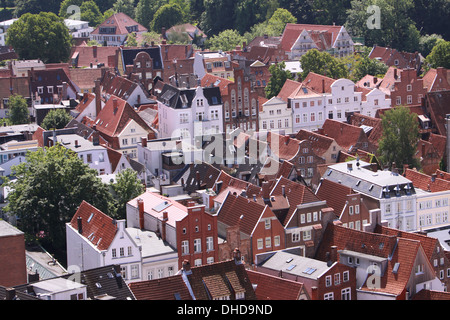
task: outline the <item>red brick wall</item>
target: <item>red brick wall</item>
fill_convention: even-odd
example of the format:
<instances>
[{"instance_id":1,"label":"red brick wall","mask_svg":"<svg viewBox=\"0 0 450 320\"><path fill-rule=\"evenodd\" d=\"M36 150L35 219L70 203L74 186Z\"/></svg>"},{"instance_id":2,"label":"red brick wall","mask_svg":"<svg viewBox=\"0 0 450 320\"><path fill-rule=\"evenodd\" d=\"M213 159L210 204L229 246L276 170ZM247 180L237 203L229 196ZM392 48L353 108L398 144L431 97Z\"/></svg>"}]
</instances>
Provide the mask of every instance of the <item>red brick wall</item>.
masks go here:
<instances>
[{"instance_id":1,"label":"red brick wall","mask_svg":"<svg viewBox=\"0 0 450 320\"><path fill-rule=\"evenodd\" d=\"M25 245L24 234L20 235L0 237L0 285L6 287L19 285L27 283L26 259L25 256Z\"/></svg>"}]
</instances>

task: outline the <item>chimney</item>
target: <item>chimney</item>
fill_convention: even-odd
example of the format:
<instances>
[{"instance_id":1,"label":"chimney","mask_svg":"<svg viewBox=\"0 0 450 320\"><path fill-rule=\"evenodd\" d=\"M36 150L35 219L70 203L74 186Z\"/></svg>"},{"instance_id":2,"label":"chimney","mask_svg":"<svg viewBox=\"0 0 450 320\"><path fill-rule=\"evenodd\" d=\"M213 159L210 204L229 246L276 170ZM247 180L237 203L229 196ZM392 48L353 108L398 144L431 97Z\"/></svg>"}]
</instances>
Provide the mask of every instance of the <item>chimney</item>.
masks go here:
<instances>
[{"instance_id":1,"label":"chimney","mask_svg":"<svg viewBox=\"0 0 450 320\"><path fill-rule=\"evenodd\" d=\"M113 100L113 112L115 116L118 110L118 101L115 97Z\"/></svg>"},{"instance_id":2,"label":"chimney","mask_svg":"<svg viewBox=\"0 0 450 320\"><path fill-rule=\"evenodd\" d=\"M199 171L196 171L196 177L197 187L200 191L201 184L200 186L200 175Z\"/></svg>"},{"instance_id":3,"label":"chimney","mask_svg":"<svg viewBox=\"0 0 450 320\"><path fill-rule=\"evenodd\" d=\"M141 137L141 141L142 147L145 147L143 148L147 147L147 137Z\"/></svg>"},{"instance_id":4,"label":"chimney","mask_svg":"<svg viewBox=\"0 0 450 320\"><path fill-rule=\"evenodd\" d=\"M78 148L80 146L77 139L76 141L75 139L74 146L76 148Z\"/></svg>"},{"instance_id":5,"label":"chimney","mask_svg":"<svg viewBox=\"0 0 450 320\"><path fill-rule=\"evenodd\" d=\"M424 158L426 153L426 148L425 143L422 143L421 150L422 154L422 158Z\"/></svg>"},{"instance_id":6,"label":"chimney","mask_svg":"<svg viewBox=\"0 0 450 320\"><path fill-rule=\"evenodd\" d=\"M322 93L325 93L325 79L322 79Z\"/></svg>"},{"instance_id":7,"label":"chimney","mask_svg":"<svg viewBox=\"0 0 450 320\"><path fill-rule=\"evenodd\" d=\"M284 184L282 187L282 196L285 197L286 197L286 187Z\"/></svg>"},{"instance_id":8,"label":"chimney","mask_svg":"<svg viewBox=\"0 0 450 320\"><path fill-rule=\"evenodd\" d=\"M168 219L168 212L166 211L163 212L162 225L161 236L163 241L166 241L166 226Z\"/></svg>"},{"instance_id":9,"label":"chimney","mask_svg":"<svg viewBox=\"0 0 450 320\"><path fill-rule=\"evenodd\" d=\"M93 56L96 60L97 56L97 46L93 46Z\"/></svg>"},{"instance_id":10,"label":"chimney","mask_svg":"<svg viewBox=\"0 0 450 320\"><path fill-rule=\"evenodd\" d=\"M434 173L431 175L431 182L435 182L437 175L438 174Z\"/></svg>"},{"instance_id":11,"label":"chimney","mask_svg":"<svg viewBox=\"0 0 450 320\"><path fill-rule=\"evenodd\" d=\"M237 248L235 248L233 252L233 258L236 264L242 264L241 255L241 253L239 249Z\"/></svg>"},{"instance_id":12,"label":"chimney","mask_svg":"<svg viewBox=\"0 0 450 320\"><path fill-rule=\"evenodd\" d=\"M15 300L16 294L16 290L13 288L6 288L5 296L5 300Z\"/></svg>"},{"instance_id":13,"label":"chimney","mask_svg":"<svg viewBox=\"0 0 450 320\"><path fill-rule=\"evenodd\" d=\"M333 245L330 249L331 249L330 254L330 262L333 263L337 261L337 246Z\"/></svg>"},{"instance_id":14,"label":"chimney","mask_svg":"<svg viewBox=\"0 0 450 320\"><path fill-rule=\"evenodd\" d=\"M397 77L397 68L394 68L394 78L396 81Z\"/></svg>"},{"instance_id":15,"label":"chimney","mask_svg":"<svg viewBox=\"0 0 450 320\"><path fill-rule=\"evenodd\" d=\"M99 137L99 133L98 131L94 131L92 135L92 142L94 146L98 146L100 144Z\"/></svg>"},{"instance_id":16,"label":"chimney","mask_svg":"<svg viewBox=\"0 0 450 320\"><path fill-rule=\"evenodd\" d=\"M262 184L262 196L264 201L265 201L269 200L270 196L269 182L265 181Z\"/></svg>"},{"instance_id":17,"label":"chimney","mask_svg":"<svg viewBox=\"0 0 450 320\"><path fill-rule=\"evenodd\" d=\"M312 287L311 288L311 300L319 300L318 293L318 287L314 286Z\"/></svg>"},{"instance_id":18,"label":"chimney","mask_svg":"<svg viewBox=\"0 0 450 320\"><path fill-rule=\"evenodd\" d=\"M144 230L144 202L143 200L139 198L137 201L138 205L139 219L139 226L141 230Z\"/></svg>"},{"instance_id":19,"label":"chimney","mask_svg":"<svg viewBox=\"0 0 450 320\"><path fill-rule=\"evenodd\" d=\"M191 268L190 262L188 260L184 260L182 265L182 269L185 274L187 275L192 273Z\"/></svg>"},{"instance_id":20,"label":"chimney","mask_svg":"<svg viewBox=\"0 0 450 320\"><path fill-rule=\"evenodd\" d=\"M78 233L81 234L82 234L82 218L80 217L78 217L77 220Z\"/></svg>"},{"instance_id":21,"label":"chimney","mask_svg":"<svg viewBox=\"0 0 450 320\"><path fill-rule=\"evenodd\" d=\"M101 80L97 79L95 81L95 86L94 91L96 98L95 97L96 109L96 117L98 116L101 110L101 98L100 85L100 81Z\"/></svg>"},{"instance_id":22,"label":"chimney","mask_svg":"<svg viewBox=\"0 0 450 320\"><path fill-rule=\"evenodd\" d=\"M353 164L351 163L347 163L347 169L348 171L352 171L353 169Z\"/></svg>"}]
</instances>

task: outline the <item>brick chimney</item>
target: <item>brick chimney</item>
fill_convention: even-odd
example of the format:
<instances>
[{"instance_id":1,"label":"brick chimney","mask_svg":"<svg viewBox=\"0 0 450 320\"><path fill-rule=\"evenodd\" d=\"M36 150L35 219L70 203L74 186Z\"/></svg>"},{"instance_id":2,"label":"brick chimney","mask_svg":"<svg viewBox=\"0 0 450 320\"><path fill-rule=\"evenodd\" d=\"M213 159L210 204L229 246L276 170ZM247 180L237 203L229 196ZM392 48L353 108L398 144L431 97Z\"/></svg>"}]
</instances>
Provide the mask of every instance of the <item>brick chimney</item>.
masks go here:
<instances>
[{"instance_id":1,"label":"brick chimney","mask_svg":"<svg viewBox=\"0 0 450 320\"><path fill-rule=\"evenodd\" d=\"M77 219L77 225L78 233L81 234L82 234L82 219L83 218L79 217Z\"/></svg>"},{"instance_id":2,"label":"brick chimney","mask_svg":"<svg viewBox=\"0 0 450 320\"><path fill-rule=\"evenodd\" d=\"M142 147L145 147L143 148L147 147L147 141L148 143L147 137L141 137L141 143Z\"/></svg>"},{"instance_id":3,"label":"brick chimney","mask_svg":"<svg viewBox=\"0 0 450 320\"><path fill-rule=\"evenodd\" d=\"M115 116L118 110L118 100L119 99L113 98L113 112Z\"/></svg>"},{"instance_id":4,"label":"brick chimney","mask_svg":"<svg viewBox=\"0 0 450 320\"><path fill-rule=\"evenodd\" d=\"M140 197L137 201L138 206L139 218L139 226L141 230L144 230L144 203L143 199L140 199Z\"/></svg>"},{"instance_id":5,"label":"brick chimney","mask_svg":"<svg viewBox=\"0 0 450 320\"><path fill-rule=\"evenodd\" d=\"M314 286L312 287L311 288L311 300L319 300L318 293L318 287Z\"/></svg>"},{"instance_id":6,"label":"brick chimney","mask_svg":"<svg viewBox=\"0 0 450 320\"><path fill-rule=\"evenodd\" d=\"M166 241L166 226L168 219L168 212L164 210L162 220L161 237L163 241Z\"/></svg>"},{"instance_id":7,"label":"brick chimney","mask_svg":"<svg viewBox=\"0 0 450 320\"><path fill-rule=\"evenodd\" d=\"M331 245L330 252L330 260L332 263L336 262L338 257L336 256L338 255L337 252L337 246L333 245L332 247Z\"/></svg>"},{"instance_id":8,"label":"brick chimney","mask_svg":"<svg viewBox=\"0 0 450 320\"><path fill-rule=\"evenodd\" d=\"M93 48L93 57L96 59L98 55L97 54L98 47L96 46L91 47Z\"/></svg>"},{"instance_id":9,"label":"brick chimney","mask_svg":"<svg viewBox=\"0 0 450 320\"><path fill-rule=\"evenodd\" d=\"M95 86L94 91L96 98L95 97L96 109L96 117L98 116L102 108L101 107L101 94L100 85L100 81L101 80L97 79L95 81Z\"/></svg>"},{"instance_id":10,"label":"brick chimney","mask_svg":"<svg viewBox=\"0 0 450 320\"><path fill-rule=\"evenodd\" d=\"M270 192L269 183L268 181L264 181L262 184L262 196L264 200L269 200L270 198Z\"/></svg>"}]
</instances>

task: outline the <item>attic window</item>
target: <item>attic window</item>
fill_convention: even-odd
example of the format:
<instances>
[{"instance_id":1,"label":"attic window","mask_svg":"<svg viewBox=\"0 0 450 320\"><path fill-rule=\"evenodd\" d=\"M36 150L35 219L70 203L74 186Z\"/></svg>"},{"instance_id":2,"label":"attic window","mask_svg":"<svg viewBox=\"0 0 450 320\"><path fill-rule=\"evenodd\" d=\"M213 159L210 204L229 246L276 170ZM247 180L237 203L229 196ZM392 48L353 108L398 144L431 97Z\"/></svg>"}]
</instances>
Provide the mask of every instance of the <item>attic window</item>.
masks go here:
<instances>
[{"instance_id":1,"label":"attic window","mask_svg":"<svg viewBox=\"0 0 450 320\"><path fill-rule=\"evenodd\" d=\"M373 191L372 190L374 186L373 184L369 187L369 191Z\"/></svg>"},{"instance_id":2,"label":"attic window","mask_svg":"<svg viewBox=\"0 0 450 320\"><path fill-rule=\"evenodd\" d=\"M391 271L395 274L399 273L398 272L398 271L400 264L399 262L396 262L393 268L393 271Z\"/></svg>"},{"instance_id":3,"label":"attic window","mask_svg":"<svg viewBox=\"0 0 450 320\"><path fill-rule=\"evenodd\" d=\"M361 182L361 180L358 180L356 184L356 186L359 186Z\"/></svg>"},{"instance_id":4,"label":"attic window","mask_svg":"<svg viewBox=\"0 0 450 320\"><path fill-rule=\"evenodd\" d=\"M101 284L97 282L96 284L95 284L97 288L102 288Z\"/></svg>"}]
</instances>

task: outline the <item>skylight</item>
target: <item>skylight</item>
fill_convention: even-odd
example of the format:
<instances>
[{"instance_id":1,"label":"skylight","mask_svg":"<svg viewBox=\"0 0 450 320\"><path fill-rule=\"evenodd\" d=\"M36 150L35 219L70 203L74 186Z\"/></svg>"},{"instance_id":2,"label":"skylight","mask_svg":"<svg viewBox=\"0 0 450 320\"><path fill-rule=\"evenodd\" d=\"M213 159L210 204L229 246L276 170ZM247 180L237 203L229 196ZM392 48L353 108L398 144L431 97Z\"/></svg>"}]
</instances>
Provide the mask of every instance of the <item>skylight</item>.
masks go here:
<instances>
[{"instance_id":1,"label":"skylight","mask_svg":"<svg viewBox=\"0 0 450 320\"><path fill-rule=\"evenodd\" d=\"M316 271L318 269L312 268L307 268L307 269L302 272L309 275L310 275Z\"/></svg>"},{"instance_id":2,"label":"skylight","mask_svg":"<svg viewBox=\"0 0 450 320\"><path fill-rule=\"evenodd\" d=\"M91 214L87 221L88 223L92 220L94 213L91 213Z\"/></svg>"},{"instance_id":3,"label":"skylight","mask_svg":"<svg viewBox=\"0 0 450 320\"><path fill-rule=\"evenodd\" d=\"M296 266L297 265L291 265L285 269L288 271L289 271L293 270Z\"/></svg>"}]
</instances>

